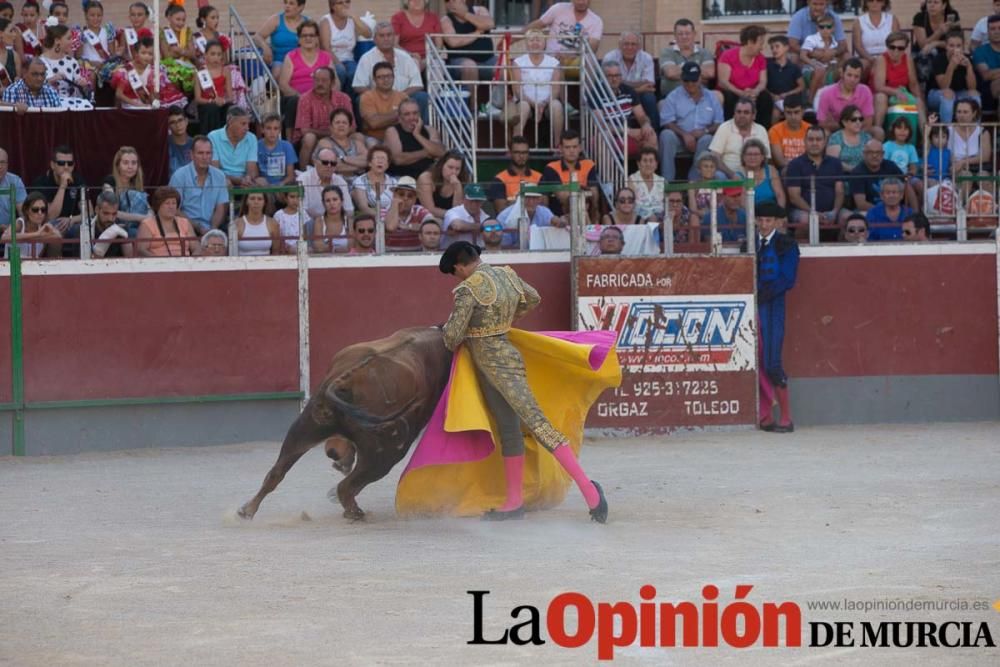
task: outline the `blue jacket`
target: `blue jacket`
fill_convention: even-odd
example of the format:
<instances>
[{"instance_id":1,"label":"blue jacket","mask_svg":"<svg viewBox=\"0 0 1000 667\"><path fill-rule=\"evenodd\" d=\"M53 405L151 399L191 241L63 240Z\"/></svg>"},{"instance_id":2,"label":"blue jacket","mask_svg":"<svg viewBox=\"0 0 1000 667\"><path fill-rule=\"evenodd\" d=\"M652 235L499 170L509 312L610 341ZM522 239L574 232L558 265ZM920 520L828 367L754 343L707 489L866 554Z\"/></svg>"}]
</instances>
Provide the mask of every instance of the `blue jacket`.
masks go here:
<instances>
[{"instance_id":1,"label":"blue jacket","mask_svg":"<svg viewBox=\"0 0 1000 667\"><path fill-rule=\"evenodd\" d=\"M770 242L757 253L757 275L758 303L762 304L775 301L783 297L785 293L793 287L795 283L799 258L799 249L795 239L777 230L771 238ZM758 235L756 241L759 246L760 240Z\"/></svg>"}]
</instances>

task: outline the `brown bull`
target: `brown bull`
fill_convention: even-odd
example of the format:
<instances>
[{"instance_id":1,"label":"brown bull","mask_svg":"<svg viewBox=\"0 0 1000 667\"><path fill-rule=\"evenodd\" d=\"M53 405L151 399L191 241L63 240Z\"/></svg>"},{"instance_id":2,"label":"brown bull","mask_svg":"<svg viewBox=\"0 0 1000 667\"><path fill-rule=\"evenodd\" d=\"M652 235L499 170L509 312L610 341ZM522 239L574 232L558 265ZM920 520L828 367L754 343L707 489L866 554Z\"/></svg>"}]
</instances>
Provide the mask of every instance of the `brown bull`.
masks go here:
<instances>
[{"instance_id":1,"label":"brown bull","mask_svg":"<svg viewBox=\"0 0 1000 667\"><path fill-rule=\"evenodd\" d=\"M365 486L384 477L406 454L416 437L428 422L448 380L452 355L444 345L441 330L426 327L404 329L386 338L350 346L335 355L326 377L286 435L276 462L266 476L259 492L238 511L241 518L252 519L264 497L274 490L297 460L319 442L326 441L326 453L346 476L335 489L346 518L360 519L364 516L355 499Z\"/></svg>"}]
</instances>

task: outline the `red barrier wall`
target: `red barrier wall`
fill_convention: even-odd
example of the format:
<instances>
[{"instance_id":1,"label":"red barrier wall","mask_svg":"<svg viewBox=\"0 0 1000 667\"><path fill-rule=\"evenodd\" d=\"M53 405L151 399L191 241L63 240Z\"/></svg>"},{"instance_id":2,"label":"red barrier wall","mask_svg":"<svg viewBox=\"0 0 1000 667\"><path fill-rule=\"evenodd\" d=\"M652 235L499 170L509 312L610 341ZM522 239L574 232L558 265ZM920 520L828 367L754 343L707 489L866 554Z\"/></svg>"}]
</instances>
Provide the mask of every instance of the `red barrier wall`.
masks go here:
<instances>
[{"instance_id":1,"label":"red barrier wall","mask_svg":"<svg viewBox=\"0 0 1000 667\"><path fill-rule=\"evenodd\" d=\"M996 257L992 255L940 255L936 256L909 256L804 258L800 264L797 285L788 298L785 346L786 370L792 377L823 377L883 375L998 374Z\"/></svg>"},{"instance_id":2,"label":"red barrier wall","mask_svg":"<svg viewBox=\"0 0 1000 667\"><path fill-rule=\"evenodd\" d=\"M296 272L292 269L204 271L108 272L79 263L79 273L68 275L36 275L46 268L25 264L24 288L26 399L34 401L289 391L298 389ZM803 257L798 285L790 297L785 366L793 377L962 374L989 375L997 374L997 310L995 258L994 254L872 257ZM361 268L321 268L310 271L312 385L321 381L332 355L347 344L383 336L401 327L441 323L449 312L454 279L441 275L435 266L373 266ZM568 262L516 265L517 271L540 290L544 304L522 323L530 329L564 329L570 325L570 274ZM0 278L0 401L10 401L9 277Z\"/></svg>"},{"instance_id":3,"label":"red barrier wall","mask_svg":"<svg viewBox=\"0 0 1000 667\"><path fill-rule=\"evenodd\" d=\"M198 395L220 393L291 391L298 390L296 273L288 271L225 271L24 277L25 400L30 401Z\"/></svg>"},{"instance_id":4,"label":"red barrier wall","mask_svg":"<svg viewBox=\"0 0 1000 667\"><path fill-rule=\"evenodd\" d=\"M451 291L457 284L455 277L442 275L436 267L388 267L376 269L375 268L323 269L310 272L311 378L314 386L323 377L334 354L346 345L388 335L401 328L424 325L431 326L444 322L450 313L452 301ZM517 325L534 330L568 329L570 325L570 277L567 263L517 265L518 274L537 288L542 298L541 305Z\"/></svg>"}]
</instances>

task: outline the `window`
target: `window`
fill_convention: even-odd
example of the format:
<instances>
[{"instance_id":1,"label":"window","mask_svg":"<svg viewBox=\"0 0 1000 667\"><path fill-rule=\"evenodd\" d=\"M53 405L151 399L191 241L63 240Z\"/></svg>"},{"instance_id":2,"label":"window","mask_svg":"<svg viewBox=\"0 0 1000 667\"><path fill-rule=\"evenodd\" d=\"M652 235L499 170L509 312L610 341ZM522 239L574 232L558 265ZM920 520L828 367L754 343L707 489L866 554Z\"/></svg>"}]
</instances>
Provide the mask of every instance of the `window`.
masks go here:
<instances>
[{"instance_id":1,"label":"window","mask_svg":"<svg viewBox=\"0 0 1000 667\"><path fill-rule=\"evenodd\" d=\"M531 0L489 0L489 10L494 19L497 26L524 26L531 22L531 14L532 4Z\"/></svg>"},{"instance_id":2,"label":"window","mask_svg":"<svg viewBox=\"0 0 1000 667\"><path fill-rule=\"evenodd\" d=\"M703 18L708 19L735 16L764 16L768 15L783 16L788 16L807 4L805 0L704 0L703 11ZM863 0L836 0L830 3L834 10L840 14L859 14Z\"/></svg>"}]
</instances>

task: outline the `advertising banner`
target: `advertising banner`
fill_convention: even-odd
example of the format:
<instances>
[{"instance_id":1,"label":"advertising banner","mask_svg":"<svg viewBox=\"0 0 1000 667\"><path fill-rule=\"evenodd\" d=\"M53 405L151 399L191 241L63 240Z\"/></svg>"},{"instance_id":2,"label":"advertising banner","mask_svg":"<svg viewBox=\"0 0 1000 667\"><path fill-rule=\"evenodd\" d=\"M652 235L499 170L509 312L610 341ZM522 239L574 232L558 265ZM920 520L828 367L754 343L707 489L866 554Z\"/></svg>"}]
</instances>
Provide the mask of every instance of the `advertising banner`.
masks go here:
<instances>
[{"instance_id":1,"label":"advertising banner","mask_svg":"<svg viewBox=\"0 0 1000 667\"><path fill-rule=\"evenodd\" d=\"M624 375L621 386L602 395L588 416L587 427L606 431L636 433L661 433L680 428L756 426L757 328L754 295L754 260L752 256L667 258L575 257L575 326L580 329L612 329L618 332L618 353Z\"/></svg>"}]
</instances>

